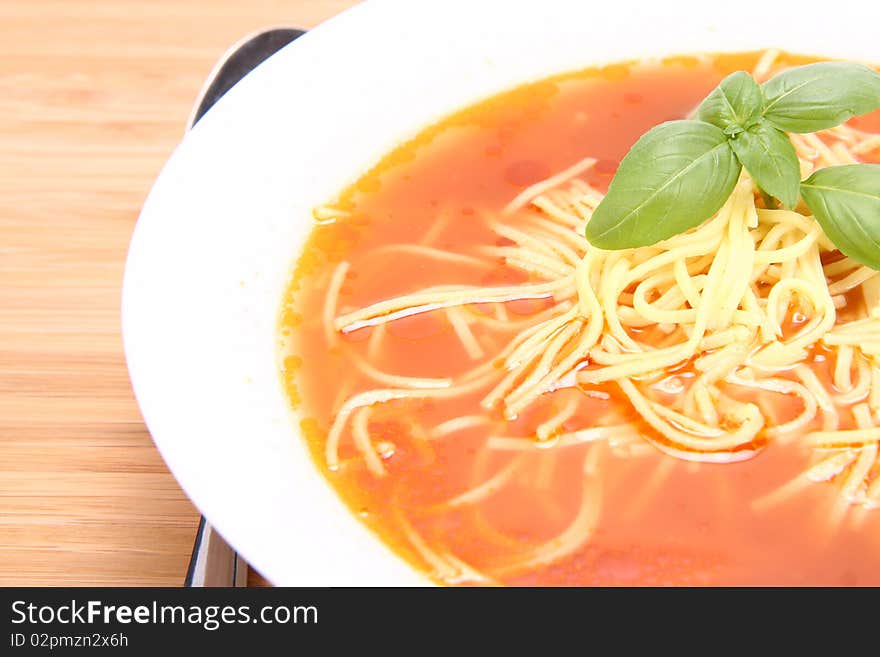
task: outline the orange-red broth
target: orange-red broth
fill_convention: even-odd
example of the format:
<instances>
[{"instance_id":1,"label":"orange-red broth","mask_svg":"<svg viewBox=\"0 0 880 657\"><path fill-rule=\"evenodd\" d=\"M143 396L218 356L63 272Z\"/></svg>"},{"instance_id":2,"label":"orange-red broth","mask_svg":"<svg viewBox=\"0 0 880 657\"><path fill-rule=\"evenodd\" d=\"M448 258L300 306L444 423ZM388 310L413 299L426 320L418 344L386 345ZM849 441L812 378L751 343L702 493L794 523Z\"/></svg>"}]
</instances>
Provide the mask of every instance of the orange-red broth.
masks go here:
<instances>
[{"instance_id":1,"label":"orange-red broth","mask_svg":"<svg viewBox=\"0 0 880 657\"><path fill-rule=\"evenodd\" d=\"M500 243L483 220L483 211L497 212L525 187L591 154L600 161L586 179L604 190L623 154L640 134L661 121L683 117L726 73L755 66L757 54L705 58L673 57L659 64L617 65L551 78L492 98L443 120L396 150L341 195L338 205L352 216L315 227L290 285L282 317L283 375L289 398L305 418L301 426L317 466L357 517L418 568L431 571L402 530L401 514L433 550L451 553L505 585L591 585L880 584L880 522L871 512L851 513L834 529L829 521L837 496L835 483L815 484L775 508L754 512L750 503L790 480L808 465L809 449L796 444L772 445L747 462L692 465L655 451L639 457L614 456L607 449L602 460L602 508L596 531L582 548L555 563L522 571L505 567L566 528L581 505L584 446L530 452L520 476L481 503L450 509L441 503L497 473L514 455L486 448L488 435L528 436L572 396L580 401L578 413L563 426L567 431L588 427L612 405L627 409L614 383L603 387L606 401L569 388L548 395L503 428L477 427L434 441L425 440L423 431L455 416L479 414L483 391L452 400L400 401L374 407L369 427L373 440L394 445L384 462L389 476L371 476L352 444L349 429L342 437L340 470L330 472L323 457L327 431L344 397L379 386L354 369L349 354L365 356L371 329L360 329L328 347L320 321L329 278L340 259L352 263L338 302L344 310L434 285L517 283L526 278L499 261L484 269L454 266L410 255L371 255L372 250L387 244L418 243L434 228L433 246L455 253L474 254L480 246ZM398 375L451 378L475 366L443 315L435 312L389 323L375 367ZM543 301L508 302L509 316L521 317L545 308ZM772 395L781 421L798 410L785 396ZM501 348L514 334L478 334L485 344ZM812 365L823 380L829 382L829 364L818 350ZM880 116L862 118L861 127L880 130ZM448 223L437 233L435 223L443 216Z\"/></svg>"}]
</instances>

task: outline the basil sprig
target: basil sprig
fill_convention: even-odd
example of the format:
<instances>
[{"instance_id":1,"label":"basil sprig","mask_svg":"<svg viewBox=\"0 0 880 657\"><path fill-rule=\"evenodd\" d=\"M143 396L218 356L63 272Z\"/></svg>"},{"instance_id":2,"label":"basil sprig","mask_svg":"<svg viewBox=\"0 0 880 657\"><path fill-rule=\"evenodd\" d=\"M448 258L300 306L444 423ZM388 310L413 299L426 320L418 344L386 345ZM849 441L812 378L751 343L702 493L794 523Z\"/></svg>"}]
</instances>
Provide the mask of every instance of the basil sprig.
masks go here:
<instances>
[{"instance_id":1,"label":"basil sprig","mask_svg":"<svg viewBox=\"0 0 880 657\"><path fill-rule=\"evenodd\" d=\"M801 183L801 195L825 233L844 254L861 263L875 269L880 269L880 164L858 164L828 167L818 170Z\"/></svg>"},{"instance_id":2,"label":"basil sprig","mask_svg":"<svg viewBox=\"0 0 880 657\"><path fill-rule=\"evenodd\" d=\"M780 200L785 207L792 208L797 204L800 184L800 166L794 147L786 134L763 119L759 121L730 141L732 149L757 185L766 193Z\"/></svg>"},{"instance_id":3,"label":"basil sprig","mask_svg":"<svg viewBox=\"0 0 880 657\"><path fill-rule=\"evenodd\" d=\"M852 165L821 169L801 183L798 159L786 132L810 132L837 126L850 118L880 108L880 75L864 65L845 62L825 62L788 69L761 85L745 72L736 72L725 78L698 107L695 119L662 123L644 134L622 160L605 196L587 225L586 236L595 247L612 250L651 245L701 224L718 211L728 199L743 166L763 193L779 200L785 207L793 208L801 196L828 236L844 254L875 269L880 269L880 165Z\"/></svg>"},{"instance_id":4,"label":"basil sprig","mask_svg":"<svg viewBox=\"0 0 880 657\"><path fill-rule=\"evenodd\" d=\"M591 243L602 248L626 248L650 245L698 225L718 211L732 192L742 168L724 132L716 126L700 121L679 120L664 123L647 132L632 148L622 161L604 199L595 210L587 227L587 236Z\"/></svg>"},{"instance_id":5,"label":"basil sprig","mask_svg":"<svg viewBox=\"0 0 880 657\"><path fill-rule=\"evenodd\" d=\"M880 103L880 74L863 65L847 62L823 62L789 69L770 79L762 88L765 99L763 117L777 127L788 132L805 133L827 129L843 123L853 117L873 111Z\"/></svg>"},{"instance_id":6,"label":"basil sprig","mask_svg":"<svg viewBox=\"0 0 880 657\"><path fill-rule=\"evenodd\" d=\"M763 98L761 88L747 72L739 71L728 76L705 98L697 110L697 119L720 127L726 135L733 137L751 127L761 119L763 105Z\"/></svg>"}]
</instances>

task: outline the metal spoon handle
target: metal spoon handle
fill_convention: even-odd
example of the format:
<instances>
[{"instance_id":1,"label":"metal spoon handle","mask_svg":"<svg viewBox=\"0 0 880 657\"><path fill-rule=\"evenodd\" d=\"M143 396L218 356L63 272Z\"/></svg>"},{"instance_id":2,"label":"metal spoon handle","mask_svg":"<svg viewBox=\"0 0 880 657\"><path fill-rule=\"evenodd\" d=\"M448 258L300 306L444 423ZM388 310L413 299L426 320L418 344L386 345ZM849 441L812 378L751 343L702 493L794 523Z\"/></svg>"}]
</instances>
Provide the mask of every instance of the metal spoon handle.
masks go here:
<instances>
[{"instance_id":1,"label":"metal spoon handle","mask_svg":"<svg viewBox=\"0 0 880 657\"><path fill-rule=\"evenodd\" d=\"M269 57L304 34L304 30L291 27L274 27L257 31L246 36L231 46L217 62L205 82L195 103L187 124L187 129L191 129L217 101L245 76Z\"/></svg>"}]
</instances>

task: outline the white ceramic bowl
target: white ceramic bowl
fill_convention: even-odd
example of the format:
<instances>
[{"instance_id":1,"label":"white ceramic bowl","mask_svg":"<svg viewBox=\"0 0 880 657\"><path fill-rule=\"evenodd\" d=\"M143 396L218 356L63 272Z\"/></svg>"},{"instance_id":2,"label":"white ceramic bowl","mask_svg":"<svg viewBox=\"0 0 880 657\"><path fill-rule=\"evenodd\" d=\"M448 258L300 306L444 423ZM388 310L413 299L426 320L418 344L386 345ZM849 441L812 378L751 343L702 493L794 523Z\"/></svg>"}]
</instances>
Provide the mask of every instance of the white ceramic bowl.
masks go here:
<instances>
[{"instance_id":1,"label":"white ceramic bowl","mask_svg":"<svg viewBox=\"0 0 880 657\"><path fill-rule=\"evenodd\" d=\"M312 464L283 395L276 365L276 324L281 296L293 263L311 227L310 208L328 200L395 145L451 111L515 85L561 71L644 56L781 47L796 52L880 62L876 28L880 21L880 3L861 7L857 19L848 13L809 9L800 1L741 0L733 5L689 0L588 2L552 0L519 1L374 0L326 22L274 56L223 97L176 149L152 190L134 232L127 263L123 297L123 324L126 355L137 399L154 440L175 477L207 518L254 567L277 585L403 585L428 583L351 516Z\"/></svg>"}]
</instances>

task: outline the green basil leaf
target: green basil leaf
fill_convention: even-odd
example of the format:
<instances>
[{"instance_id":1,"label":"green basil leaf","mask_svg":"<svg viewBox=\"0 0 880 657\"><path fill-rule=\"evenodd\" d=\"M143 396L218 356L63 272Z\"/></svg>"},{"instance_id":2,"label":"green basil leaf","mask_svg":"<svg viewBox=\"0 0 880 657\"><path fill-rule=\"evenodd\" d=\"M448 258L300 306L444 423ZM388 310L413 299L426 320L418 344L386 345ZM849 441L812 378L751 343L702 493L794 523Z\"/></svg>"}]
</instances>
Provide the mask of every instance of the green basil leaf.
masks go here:
<instances>
[{"instance_id":1,"label":"green basil leaf","mask_svg":"<svg viewBox=\"0 0 880 657\"><path fill-rule=\"evenodd\" d=\"M763 107L763 98L761 88L748 73L740 71L727 76L706 98L697 109L697 118L721 128L725 134L732 136L740 133L747 129L760 118Z\"/></svg>"},{"instance_id":2,"label":"green basil leaf","mask_svg":"<svg viewBox=\"0 0 880 657\"><path fill-rule=\"evenodd\" d=\"M819 169L801 183L801 195L829 238L845 255L871 268L880 269L880 165L856 164Z\"/></svg>"},{"instance_id":3,"label":"green basil leaf","mask_svg":"<svg viewBox=\"0 0 880 657\"><path fill-rule=\"evenodd\" d=\"M794 147L786 134L762 120L755 125L731 139L731 145L735 154L757 185L767 193L779 199L786 208L793 208L797 203L800 184L800 167Z\"/></svg>"},{"instance_id":4,"label":"green basil leaf","mask_svg":"<svg viewBox=\"0 0 880 657\"><path fill-rule=\"evenodd\" d=\"M718 211L730 195L742 169L721 129L705 122L679 120L667 122L655 127L641 137L622 160L605 197L594 212L586 227L586 237L594 246L604 249L622 249L650 245L697 226Z\"/></svg>"},{"instance_id":5,"label":"green basil leaf","mask_svg":"<svg viewBox=\"0 0 880 657\"><path fill-rule=\"evenodd\" d=\"M849 62L822 62L785 70L762 85L764 96L764 117L779 129L790 132L806 133L834 127L855 116L867 113L880 107L880 75L866 66Z\"/></svg>"}]
</instances>

